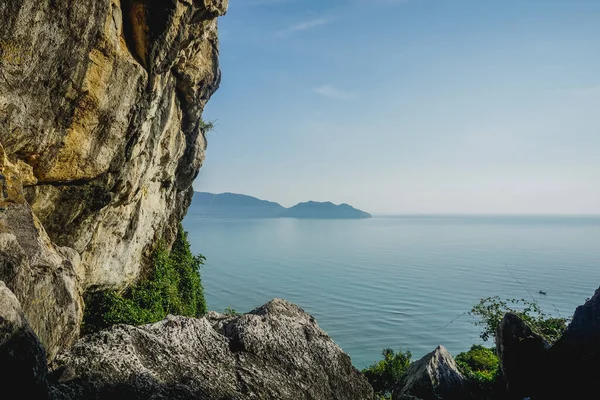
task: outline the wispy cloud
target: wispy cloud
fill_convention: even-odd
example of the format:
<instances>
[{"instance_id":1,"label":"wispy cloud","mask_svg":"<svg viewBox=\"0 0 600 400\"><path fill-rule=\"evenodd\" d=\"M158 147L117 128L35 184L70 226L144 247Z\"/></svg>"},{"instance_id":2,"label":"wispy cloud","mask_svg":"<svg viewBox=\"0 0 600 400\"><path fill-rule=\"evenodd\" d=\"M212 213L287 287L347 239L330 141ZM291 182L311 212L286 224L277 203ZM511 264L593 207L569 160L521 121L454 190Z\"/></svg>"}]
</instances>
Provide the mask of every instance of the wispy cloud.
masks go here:
<instances>
[{"instance_id":1,"label":"wispy cloud","mask_svg":"<svg viewBox=\"0 0 600 400\"><path fill-rule=\"evenodd\" d=\"M304 21L288 26L288 27L278 31L276 33L277 36L283 36L297 32L306 31L328 24L334 20L333 18L329 17L319 17L321 18L316 18L309 20Z\"/></svg>"},{"instance_id":2,"label":"wispy cloud","mask_svg":"<svg viewBox=\"0 0 600 400\"><path fill-rule=\"evenodd\" d=\"M330 84L326 84L319 87L314 88L314 92L322 96L333 99L340 100L353 100L357 98L356 94L354 93L342 90L339 89Z\"/></svg>"}]
</instances>

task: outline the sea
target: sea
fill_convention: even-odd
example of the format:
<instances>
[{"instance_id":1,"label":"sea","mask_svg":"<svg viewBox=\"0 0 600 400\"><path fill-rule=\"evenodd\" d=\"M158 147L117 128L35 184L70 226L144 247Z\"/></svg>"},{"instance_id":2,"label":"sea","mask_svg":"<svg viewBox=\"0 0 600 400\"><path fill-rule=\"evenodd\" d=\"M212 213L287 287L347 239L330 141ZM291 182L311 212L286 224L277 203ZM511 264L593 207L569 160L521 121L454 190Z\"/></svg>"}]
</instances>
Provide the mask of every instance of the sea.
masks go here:
<instances>
[{"instance_id":1,"label":"sea","mask_svg":"<svg viewBox=\"0 0 600 400\"><path fill-rule=\"evenodd\" d=\"M476 344L485 344L479 337L480 329L468 312L481 298L492 297L537 300L545 313L568 318L600 285L600 216L495 216L413 215L409 216L383 216L359 220L250 219L186 217L184 223L194 252L203 254L207 259L201 273L209 310L222 312L228 307L240 312L247 312L275 298L283 298L296 304L315 317L319 325L352 359L354 365L361 369L380 359L382 349L410 350L415 360L443 344L454 356Z\"/></svg>"}]
</instances>

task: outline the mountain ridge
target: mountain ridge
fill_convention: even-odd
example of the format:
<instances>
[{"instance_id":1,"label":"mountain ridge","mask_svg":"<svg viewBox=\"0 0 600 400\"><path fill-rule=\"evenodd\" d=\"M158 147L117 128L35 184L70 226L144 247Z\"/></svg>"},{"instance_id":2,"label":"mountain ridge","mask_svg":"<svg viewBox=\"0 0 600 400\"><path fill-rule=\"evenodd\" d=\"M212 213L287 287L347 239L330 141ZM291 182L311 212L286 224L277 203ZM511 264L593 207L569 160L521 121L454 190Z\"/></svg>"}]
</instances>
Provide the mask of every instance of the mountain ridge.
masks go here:
<instances>
[{"instance_id":1,"label":"mountain ridge","mask_svg":"<svg viewBox=\"0 0 600 400\"><path fill-rule=\"evenodd\" d=\"M198 216L256 218L288 218L311 219L358 219L371 218L370 213L357 209L346 203L337 205L329 201L325 202L310 201L302 202L288 208L284 207L278 203L257 198L249 195L226 192L218 194L203 192L194 192L191 205L188 214Z\"/></svg>"}]
</instances>

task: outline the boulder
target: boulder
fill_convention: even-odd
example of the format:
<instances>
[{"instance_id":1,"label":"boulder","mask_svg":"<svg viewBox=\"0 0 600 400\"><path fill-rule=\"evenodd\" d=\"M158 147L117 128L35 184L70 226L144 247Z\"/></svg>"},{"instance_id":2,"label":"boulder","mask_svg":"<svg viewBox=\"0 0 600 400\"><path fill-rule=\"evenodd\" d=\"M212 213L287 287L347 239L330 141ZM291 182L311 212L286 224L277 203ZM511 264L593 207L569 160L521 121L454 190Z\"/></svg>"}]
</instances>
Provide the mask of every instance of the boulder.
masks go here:
<instances>
[{"instance_id":1,"label":"boulder","mask_svg":"<svg viewBox=\"0 0 600 400\"><path fill-rule=\"evenodd\" d=\"M29 326L17 298L7 287L4 282L0 281L0 385L3 399L44 399L48 398L46 355L43 347Z\"/></svg>"},{"instance_id":2,"label":"boulder","mask_svg":"<svg viewBox=\"0 0 600 400\"><path fill-rule=\"evenodd\" d=\"M546 380L542 386L543 395L538 398L542 399L591 398L600 398L600 289L597 289L593 297L577 308L571 322L562 336L552 347L549 352L545 376Z\"/></svg>"},{"instance_id":3,"label":"boulder","mask_svg":"<svg viewBox=\"0 0 600 400\"><path fill-rule=\"evenodd\" d=\"M405 376L399 384L393 395L393 400L462 400L470 398L469 383L465 377L458 370L455 361L446 349L442 346L438 346L435 350L410 365Z\"/></svg>"},{"instance_id":4,"label":"boulder","mask_svg":"<svg viewBox=\"0 0 600 400\"><path fill-rule=\"evenodd\" d=\"M158 323L137 327L119 325L79 340L70 351L63 352L57 357L54 377L60 382L53 387L56 399L146 399L150 398L179 399L284 399L373 400L373 391L365 378L352 366L350 358L318 326L314 318L298 307L284 300L276 299L242 316L226 316L213 313L202 319L171 317Z\"/></svg>"},{"instance_id":5,"label":"boulder","mask_svg":"<svg viewBox=\"0 0 600 400\"><path fill-rule=\"evenodd\" d=\"M520 399L532 396L538 392L538 388L543 379L544 364L547 359L546 353L549 347L549 343L539 335L534 332L520 317L513 313L509 313L504 316L497 329L496 336L496 346L501 370L506 386L509 398Z\"/></svg>"}]
</instances>

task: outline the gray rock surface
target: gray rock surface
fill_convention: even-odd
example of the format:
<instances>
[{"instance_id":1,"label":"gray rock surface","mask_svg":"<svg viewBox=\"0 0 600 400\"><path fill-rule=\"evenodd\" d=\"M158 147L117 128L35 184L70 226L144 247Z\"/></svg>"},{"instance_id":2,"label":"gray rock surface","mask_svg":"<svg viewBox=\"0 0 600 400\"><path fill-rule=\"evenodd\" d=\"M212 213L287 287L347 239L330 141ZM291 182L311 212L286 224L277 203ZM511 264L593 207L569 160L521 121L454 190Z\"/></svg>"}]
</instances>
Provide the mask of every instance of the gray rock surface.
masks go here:
<instances>
[{"instance_id":1,"label":"gray rock surface","mask_svg":"<svg viewBox=\"0 0 600 400\"><path fill-rule=\"evenodd\" d=\"M211 313L204 319L172 317L157 323L140 327L120 325L79 340L70 351L63 352L57 357L55 377L62 382L53 388L56 399L76 399L85 398L108 399L120 398L135 399L282 399L373 400L373 391L367 381L352 365L349 357L318 326L315 319L298 307L284 300L276 299L247 314L234 317Z\"/></svg>"},{"instance_id":2,"label":"gray rock surface","mask_svg":"<svg viewBox=\"0 0 600 400\"><path fill-rule=\"evenodd\" d=\"M204 159L206 127L201 118L204 106L219 85L217 17L227 12L228 0L177 0L167 1L141 0L5 0L0 3L0 182L0 276L18 297L32 328L46 347L50 358L62 347L70 345L76 338L81 317L81 292L109 288L121 289L138 279L159 239L173 242L178 224L185 213L192 195L192 182Z\"/></svg>"},{"instance_id":3,"label":"gray rock surface","mask_svg":"<svg viewBox=\"0 0 600 400\"><path fill-rule=\"evenodd\" d=\"M511 312L504 316L497 329L496 336L496 343L497 353L500 360L500 366L509 397L519 399L536 395L539 391L539 387L545 379L543 372L544 366L547 361L547 352L549 345L547 341L537 334L519 317Z\"/></svg>"},{"instance_id":4,"label":"gray rock surface","mask_svg":"<svg viewBox=\"0 0 600 400\"><path fill-rule=\"evenodd\" d=\"M0 385L3 399L44 399L48 397L46 358L44 349L29 326L17 298L6 286L4 282L0 281Z\"/></svg>"},{"instance_id":5,"label":"gray rock surface","mask_svg":"<svg viewBox=\"0 0 600 400\"><path fill-rule=\"evenodd\" d=\"M467 380L458 370L455 361L446 349L442 346L438 346L435 350L410 365L405 376L399 384L393 395L393 400L462 400L470 398L469 388L469 384Z\"/></svg>"}]
</instances>

